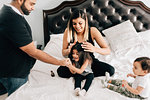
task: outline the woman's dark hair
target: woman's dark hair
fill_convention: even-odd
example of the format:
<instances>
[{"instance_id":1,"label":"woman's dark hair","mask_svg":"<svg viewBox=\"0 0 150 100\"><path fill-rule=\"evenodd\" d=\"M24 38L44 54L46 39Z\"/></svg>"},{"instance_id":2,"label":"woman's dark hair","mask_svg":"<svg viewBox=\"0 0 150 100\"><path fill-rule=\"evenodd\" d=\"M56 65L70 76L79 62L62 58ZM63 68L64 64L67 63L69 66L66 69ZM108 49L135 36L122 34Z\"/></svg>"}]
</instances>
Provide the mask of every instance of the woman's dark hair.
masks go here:
<instances>
[{"instance_id":1,"label":"woman's dark hair","mask_svg":"<svg viewBox=\"0 0 150 100\"><path fill-rule=\"evenodd\" d=\"M88 20L87 15L85 11L81 9L74 9L72 13L71 14L70 18L67 25L68 35L68 42L69 44L71 40L72 42L73 37L72 39L73 36L76 40L77 36L76 37L77 34L74 28L73 27L73 19L81 18L85 20L85 24L84 37L84 41L87 41L88 39L89 28L88 24Z\"/></svg>"},{"instance_id":2,"label":"woman's dark hair","mask_svg":"<svg viewBox=\"0 0 150 100\"><path fill-rule=\"evenodd\" d=\"M72 13L71 18L70 16L71 23L73 19L76 19L80 17L85 20L86 20L86 14L83 10L79 9L75 9Z\"/></svg>"},{"instance_id":3,"label":"woman's dark hair","mask_svg":"<svg viewBox=\"0 0 150 100\"><path fill-rule=\"evenodd\" d=\"M72 30L75 31L73 27L73 22L72 24L74 18L75 19L76 19L81 17L82 19L87 20L86 18L87 16L85 12L83 10L79 9L75 9L72 13L70 17L70 20L69 25Z\"/></svg>"},{"instance_id":4,"label":"woman's dark hair","mask_svg":"<svg viewBox=\"0 0 150 100\"><path fill-rule=\"evenodd\" d=\"M79 55L79 61L78 62L81 67L85 61L86 60L88 59L92 64L92 58L89 53L90 52L85 52L81 45L83 44L81 43L76 42L76 43L71 49L70 53L68 57L69 57L72 63L76 62L73 60L73 56L72 56L74 48L75 49L78 51Z\"/></svg>"},{"instance_id":5,"label":"woman's dark hair","mask_svg":"<svg viewBox=\"0 0 150 100\"><path fill-rule=\"evenodd\" d=\"M147 70L149 74L150 72L150 58L146 57L140 57L134 60L136 61L133 62L140 62L142 69L143 70Z\"/></svg>"}]
</instances>

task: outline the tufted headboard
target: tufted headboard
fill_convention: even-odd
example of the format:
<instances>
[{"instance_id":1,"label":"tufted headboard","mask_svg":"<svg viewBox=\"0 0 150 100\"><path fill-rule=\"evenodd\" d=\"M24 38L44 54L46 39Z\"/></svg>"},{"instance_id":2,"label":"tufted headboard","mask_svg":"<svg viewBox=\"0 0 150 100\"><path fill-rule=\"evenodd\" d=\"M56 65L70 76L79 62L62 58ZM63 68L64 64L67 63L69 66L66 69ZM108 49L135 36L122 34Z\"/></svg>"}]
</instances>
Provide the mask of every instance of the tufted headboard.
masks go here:
<instances>
[{"instance_id":1,"label":"tufted headboard","mask_svg":"<svg viewBox=\"0 0 150 100\"><path fill-rule=\"evenodd\" d=\"M134 25L134 26L138 32L150 29L150 13L147 12L140 8L140 6L134 5L135 6L129 5L128 5L123 2L125 0L77 0L73 1L65 1L57 7L53 9L47 10L43 10L44 29L44 40L45 46L50 39L50 35L53 34L62 34L64 31L67 25L67 23L69 19L72 12L75 8L82 9L86 12L88 16L89 26L94 26L98 28L99 30L100 31L125 21L129 19Z\"/></svg>"}]
</instances>

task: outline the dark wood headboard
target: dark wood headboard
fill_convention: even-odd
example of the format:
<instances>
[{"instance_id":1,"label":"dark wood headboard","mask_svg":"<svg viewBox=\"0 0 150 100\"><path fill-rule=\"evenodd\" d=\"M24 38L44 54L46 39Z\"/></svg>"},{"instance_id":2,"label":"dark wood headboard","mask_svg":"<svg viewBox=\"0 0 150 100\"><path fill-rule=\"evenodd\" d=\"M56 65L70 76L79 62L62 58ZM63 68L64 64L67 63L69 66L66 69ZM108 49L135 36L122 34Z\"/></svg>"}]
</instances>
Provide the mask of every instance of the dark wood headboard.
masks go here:
<instances>
[{"instance_id":1,"label":"dark wood headboard","mask_svg":"<svg viewBox=\"0 0 150 100\"><path fill-rule=\"evenodd\" d=\"M72 12L75 8L82 9L86 12L88 16L89 26L94 26L98 28L99 30L100 31L125 21L128 20L130 20L134 25L137 31L138 32L150 29L150 14L148 9L144 11L144 10L140 8L140 6L136 4L130 5L124 2L126 0L78 0L74 1L65 1L57 7L53 9L47 10L43 10L44 29L44 40L45 46L50 39L50 35L53 34L62 34L64 31L67 25L67 23L69 19Z\"/></svg>"},{"instance_id":2,"label":"dark wood headboard","mask_svg":"<svg viewBox=\"0 0 150 100\"><path fill-rule=\"evenodd\" d=\"M143 3L142 0L141 1L137 1L127 0L120 0L122 3L133 6L138 6L142 8L142 9L148 13L150 13L150 8L147 6L145 6L147 5Z\"/></svg>"}]
</instances>

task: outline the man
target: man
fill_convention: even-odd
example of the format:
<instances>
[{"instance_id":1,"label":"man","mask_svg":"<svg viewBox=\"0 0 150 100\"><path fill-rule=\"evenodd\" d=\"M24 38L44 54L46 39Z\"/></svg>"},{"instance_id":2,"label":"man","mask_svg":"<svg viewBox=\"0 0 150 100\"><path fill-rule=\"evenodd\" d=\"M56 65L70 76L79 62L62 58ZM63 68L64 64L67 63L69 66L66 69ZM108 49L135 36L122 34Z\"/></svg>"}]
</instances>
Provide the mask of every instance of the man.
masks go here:
<instances>
[{"instance_id":1,"label":"man","mask_svg":"<svg viewBox=\"0 0 150 100\"><path fill-rule=\"evenodd\" d=\"M34 6L36 2L36 0L12 0L10 4L4 5L0 11L0 59L0 93L1 95L8 92L8 96L12 93L27 81L30 70L33 66L35 59L37 59L47 63L52 64L66 66L68 65L68 59L61 60L57 60L57 59L51 56L40 50L36 49L36 47L35 47L32 39L30 26L28 24L23 15L29 15L30 13L34 8Z\"/></svg>"}]
</instances>

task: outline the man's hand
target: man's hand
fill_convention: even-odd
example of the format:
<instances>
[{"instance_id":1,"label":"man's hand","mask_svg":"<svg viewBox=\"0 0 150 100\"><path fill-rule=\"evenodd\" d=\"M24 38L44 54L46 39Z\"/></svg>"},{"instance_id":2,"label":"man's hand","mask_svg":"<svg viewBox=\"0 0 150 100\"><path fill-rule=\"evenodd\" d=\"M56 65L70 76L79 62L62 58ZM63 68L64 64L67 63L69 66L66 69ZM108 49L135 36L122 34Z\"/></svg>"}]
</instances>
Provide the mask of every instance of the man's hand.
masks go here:
<instances>
[{"instance_id":1,"label":"man's hand","mask_svg":"<svg viewBox=\"0 0 150 100\"><path fill-rule=\"evenodd\" d=\"M60 60L60 65L63 66L69 66L70 62L68 61L71 59L67 58L66 59Z\"/></svg>"},{"instance_id":2,"label":"man's hand","mask_svg":"<svg viewBox=\"0 0 150 100\"><path fill-rule=\"evenodd\" d=\"M72 63L70 59L68 59L67 61L68 63L68 67L67 65L68 68L72 67Z\"/></svg>"}]
</instances>

